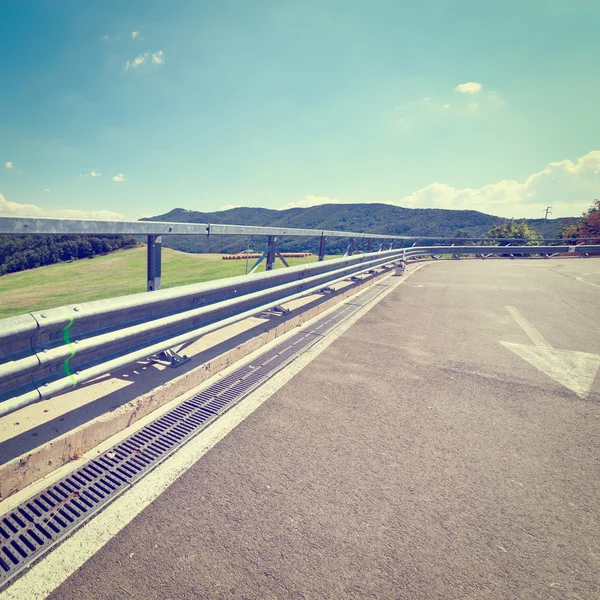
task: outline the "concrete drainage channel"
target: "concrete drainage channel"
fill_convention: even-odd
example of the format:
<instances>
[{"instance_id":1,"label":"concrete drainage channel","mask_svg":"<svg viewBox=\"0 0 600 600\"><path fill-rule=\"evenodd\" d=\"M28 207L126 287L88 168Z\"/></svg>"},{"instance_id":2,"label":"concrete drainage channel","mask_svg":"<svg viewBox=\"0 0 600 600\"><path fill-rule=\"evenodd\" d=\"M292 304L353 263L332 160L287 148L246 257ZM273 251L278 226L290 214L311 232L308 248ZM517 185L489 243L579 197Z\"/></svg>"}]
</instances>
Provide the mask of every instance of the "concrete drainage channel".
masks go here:
<instances>
[{"instance_id":1,"label":"concrete drainage channel","mask_svg":"<svg viewBox=\"0 0 600 600\"><path fill-rule=\"evenodd\" d=\"M228 375L149 424L105 452L21 504L0 518L0 588L21 571L100 510L202 430L318 341L325 335L388 288L390 281L375 284L358 298L342 305L307 327Z\"/></svg>"}]
</instances>

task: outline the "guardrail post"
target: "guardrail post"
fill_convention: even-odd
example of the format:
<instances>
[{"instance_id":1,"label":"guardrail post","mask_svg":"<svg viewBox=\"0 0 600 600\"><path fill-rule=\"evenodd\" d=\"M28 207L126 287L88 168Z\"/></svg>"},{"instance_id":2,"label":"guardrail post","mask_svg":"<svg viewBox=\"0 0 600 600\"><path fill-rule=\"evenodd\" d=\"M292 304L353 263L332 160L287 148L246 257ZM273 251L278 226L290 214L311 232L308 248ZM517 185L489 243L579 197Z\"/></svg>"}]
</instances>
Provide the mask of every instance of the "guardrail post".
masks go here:
<instances>
[{"instance_id":1,"label":"guardrail post","mask_svg":"<svg viewBox=\"0 0 600 600\"><path fill-rule=\"evenodd\" d=\"M162 239L160 235L147 235L147 291L154 291L160 289L161 277L161 255Z\"/></svg>"},{"instance_id":2,"label":"guardrail post","mask_svg":"<svg viewBox=\"0 0 600 600\"><path fill-rule=\"evenodd\" d=\"M266 270L268 271L273 270L273 268L276 256L276 248L277 236L268 236L268 248L269 248L267 256L266 265Z\"/></svg>"},{"instance_id":3,"label":"guardrail post","mask_svg":"<svg viewBox=\"0 0 600 600\"><path fill-rule=\"evenodd\" d=\"M367 248L367 252L370 253L372 252L373 240L369 238L368 241Z\"/></svg>"},{"instance_id":4,"label":"guardrail post","mask_svg":"<svg viewBox=\"0 0 600 600\"><path fill-rule=\"evenodd\" d=\"M325 256L326 239L325 236L321 236L320 241L319 252L318 261L323 261Z\"/></svg>"}]
</instances>

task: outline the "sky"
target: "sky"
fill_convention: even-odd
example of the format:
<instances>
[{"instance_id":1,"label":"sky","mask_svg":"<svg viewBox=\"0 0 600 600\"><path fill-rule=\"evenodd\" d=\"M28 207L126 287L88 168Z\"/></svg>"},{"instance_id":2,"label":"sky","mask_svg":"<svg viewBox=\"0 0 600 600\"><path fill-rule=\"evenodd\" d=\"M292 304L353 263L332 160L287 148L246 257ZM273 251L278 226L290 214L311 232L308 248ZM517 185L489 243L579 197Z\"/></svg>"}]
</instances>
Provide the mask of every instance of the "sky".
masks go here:
<instances>
[{"instance_id":1,"label":"sky","mask_svg":"<svg viewBox=\"0 0 600 600\"><path fill-rule=\"evenodd\" d=\"M600 3L594 0L305 0L137 1L21 0L0 5L0 216L49 216L132 219L164 213L176 207L208 212L243 205L278 209L332 202L382 202L409 207L472 209L505 217L543 217L548 205L555 217L580 215L600 194L600 66Z\"/></svg>"}]
</instances>

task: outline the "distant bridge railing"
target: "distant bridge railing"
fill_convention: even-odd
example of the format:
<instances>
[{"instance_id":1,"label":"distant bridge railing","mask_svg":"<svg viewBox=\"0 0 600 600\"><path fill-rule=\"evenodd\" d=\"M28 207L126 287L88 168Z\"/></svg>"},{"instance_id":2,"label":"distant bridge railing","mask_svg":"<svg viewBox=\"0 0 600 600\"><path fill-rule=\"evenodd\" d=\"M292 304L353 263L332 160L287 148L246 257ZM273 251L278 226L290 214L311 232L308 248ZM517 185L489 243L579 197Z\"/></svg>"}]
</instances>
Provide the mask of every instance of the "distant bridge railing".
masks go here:
<instances>
[{"instance_id":1,"label":"distant bridge railing","mask_svg":"<svg viewBox=\"0 0 600 600\"><path fill-rule=\"evenodd\" d=\"M481 258L496 256L512 257L526 255L537 255L545 257L567 254L580 257L597 254L600 250L600 245L540 245L514 246L509 244L501 246L484 246L480 245L464 246L416 246L406 249L406 258L416 258L422 256L429 256L436 258L441 255L452 255L457 257L471 255Z\"/></svg>"}]
</instances>

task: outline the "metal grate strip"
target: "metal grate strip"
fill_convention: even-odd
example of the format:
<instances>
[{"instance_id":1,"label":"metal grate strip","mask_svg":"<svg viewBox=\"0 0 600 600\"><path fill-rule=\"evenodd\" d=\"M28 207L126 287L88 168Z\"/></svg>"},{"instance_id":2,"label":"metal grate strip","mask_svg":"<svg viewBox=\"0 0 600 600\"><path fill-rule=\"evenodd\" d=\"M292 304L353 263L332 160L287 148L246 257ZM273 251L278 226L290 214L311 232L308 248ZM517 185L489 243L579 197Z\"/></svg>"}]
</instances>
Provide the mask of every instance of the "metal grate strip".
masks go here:
<instances>
[{"instance_id":1,"label":"metal grate strip","mask_svg":"<svg viewBox=\"0 0 600 600\"><path fill-rule=\"evenodd\" d=\"M289 363L365 304L382 292L384 288L365 292L358 303L346 303L319 320L309 329L299 332L223 378L68 475L0 517L0 587L87 519L100 510L182 445ZM362 303L367 294L369 299Z\"/></svg>"},{"instance_id":2,"label":"metal grate strip","mask_svg":"<svg viewBox=\"0 0 600 600\"><path fill-rule=\"evenodd\" d=\"M348 306L356 306L360 307L364 306L373 300L384 291L390 284L376 284L370 289L364 293L357 299L347 303Z\"/></svg>"}]
</instances>

